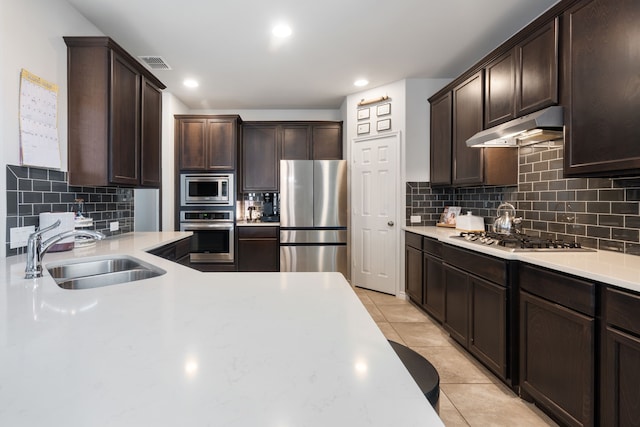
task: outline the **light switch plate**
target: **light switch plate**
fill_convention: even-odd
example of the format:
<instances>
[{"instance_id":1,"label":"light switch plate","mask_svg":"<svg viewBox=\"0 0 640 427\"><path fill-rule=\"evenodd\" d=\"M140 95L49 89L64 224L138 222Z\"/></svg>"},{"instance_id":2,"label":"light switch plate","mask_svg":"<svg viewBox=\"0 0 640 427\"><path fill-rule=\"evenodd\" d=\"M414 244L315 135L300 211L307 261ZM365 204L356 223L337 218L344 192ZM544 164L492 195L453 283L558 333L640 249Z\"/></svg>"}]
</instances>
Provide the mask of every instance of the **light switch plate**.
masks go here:
<instances>
[{"instance_id":1,"label":"light switch plate","mask_svg":"<svg viewBox=\"0 0 640 427\"><path fill-rule=\"evenodd\" d=\"M410 220L411 223L420 223L421 221L421 216L419 215L411 215Z\"/></svg>"},{"instance_id":2,"label":"light switch plate","mask_svg":"<svg viewBox=\"0 0 640 427\"><path fill-rule=\"evenodd\" d=\"M119 229L119 223L118 221L114 221L109 223L110 231L118 231Z\"/></svg>"},{"instance_id":3,"label":"light switch plate","mask_svg":"<svg viewBox=\"0 0 640 427\"><path fill-rule=\"evenodd\" d=\"M26 247L29 235L35 232L35 226L27 226L23 227L18 227L10 228L10 249L20 248L21 247Z\"/></svg>"}]
</instances>

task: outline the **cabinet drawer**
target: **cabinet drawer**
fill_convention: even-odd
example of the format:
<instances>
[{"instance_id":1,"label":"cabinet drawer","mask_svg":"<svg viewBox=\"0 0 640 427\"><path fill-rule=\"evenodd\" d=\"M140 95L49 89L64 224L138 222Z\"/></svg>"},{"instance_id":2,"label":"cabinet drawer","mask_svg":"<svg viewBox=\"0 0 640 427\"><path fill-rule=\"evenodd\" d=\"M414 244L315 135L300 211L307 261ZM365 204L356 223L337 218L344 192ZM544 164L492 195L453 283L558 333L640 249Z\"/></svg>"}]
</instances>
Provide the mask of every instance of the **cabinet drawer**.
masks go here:
<instances>
[{"instance_id":1,"label":"cabinet drawer","mask_svg":"<svg viewBox=\"0 0 640 427\"><path fill-rule=\"evenodd\" d=\"M595 316L595 284L569 276L557 273L527 264L521 264L519 272L520 282L520 288L530 293L591 316Z\"/></svg>"},{"instance_id":2,"label":"cabinet drawer","mask_svg":"<svg viewBox=\"0 0 640 427\"><path fill-rule=\"evenodd\" d=\"M240 226L242 227L237 227L239 240L240 239L269 238L276 239L278 238L278 227L258 226L252 227Z\"/></svg>"},{"instance_id":3,"label":"cabinet drawer","mask_svg":"<svg viewBox=\"0 0 640 427\"><path fill-rule=\"evenodd\" d=\"M442 243L434 239L425 237L423 239L423 248L424 252L428 253L436 257L441 258L442 256Z\"/></svg>"},{"instance_id":4,"label":"cabinet drawer","mask_svg":"<svg viewBox=\"0 0 640 427\"><path fill-rule=\"evenodd\" d=\"M410 246L415 248L419 250L422 250L422 243L423 239L422 236L414 233L409 232L405 232L405 242L407 246Z\"/></svg>"},{"instance_id":5,"label":"cabinet drawer","mask_svg":"<svg viewBox=\"0 0 640 427\"><path fill-rule=\"evenodd\" d=\"M443 251L442 253L444 261L461 269L505 287L507 284L507 262L503 260L496 258L480 254L476 252L463 249L448 245L443 245Z\"/></svg>"},{"instance_id":6,"label":"cabinet drawer","mask_svg":"<svg viewBox=\"0 0 640 427\"><path fill-rule=\"evenodd\" d=\"M640 296L608 287L605 291L605 300L604 309L605 319L608 324L612 325L624 330L640 335Z\"/></svg>"}]
</instances>

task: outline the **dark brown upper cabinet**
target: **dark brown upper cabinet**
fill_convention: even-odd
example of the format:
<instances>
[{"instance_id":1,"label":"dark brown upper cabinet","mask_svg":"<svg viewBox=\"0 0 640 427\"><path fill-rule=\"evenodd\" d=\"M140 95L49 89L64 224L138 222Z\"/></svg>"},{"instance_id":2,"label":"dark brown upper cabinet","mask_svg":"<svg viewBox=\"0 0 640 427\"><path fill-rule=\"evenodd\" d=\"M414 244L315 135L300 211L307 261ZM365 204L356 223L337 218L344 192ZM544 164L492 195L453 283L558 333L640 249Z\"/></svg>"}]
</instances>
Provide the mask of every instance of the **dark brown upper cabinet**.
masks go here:
<instances>
[{"instance_id":1,"label":"dark brown upper cabinet","mask_svg":"<svg viewBox=\"0 0 640 427\"><path fill-rule=\"evenodd\" d=\"M311 160L340 160L343 158L342 147L342 123L320 123L312 125L312 153Z\"/></svg>"},{"instance_id":2,"label":"dark brown upper cabinet","mask_svg":"<svg viewBox=\"0 0 640 427\"><path fill-rule=\"evenodd\" d=\"M467 147L466 140L483 129L484 108L484 89L483 70L479 70L457 85L449 92L442 93L431 99L431 134L430 149L431 157L430 164L431 184L439 185L469 186L474 185L517 185L517 150L510 148L486 148Z\"/></svg>"},{"instance_id":3,"label":"dark brown upper cabinet","mask_svg":"<svg viewBox=\"0 0 640 427\"><path fill-rule=\"evenodd\" d=\"M141 150L144 154L141 158L141 185L147 187L160 187L161 183L161 156L162 124L162 95L160 90L150 81L143 76L142 79L142 98L141 102L142 106L141 114L142 114Z\"/></svg>"},{"instance_id":4,"label":"dark brown upper cabinet","mask_svg":"<svg viewBox=\"0 0 640 427\"><path fill-rule=\"evenodd\" d=\"M485 128L491 127L515 118L515 67L516 63L514 51L511 50L491 62L485 69L486 98L485 101Z\"/></svg>"},{"instance_id":5,"label":"dark brown upper cabinet","mask_svg":"<svg viewBox=\"0 0 640 427\"><path fill-rule=\"evenodd\" d=\"M637 174L640 166L640 121L637 114L640 109L640 58L637 32L640 19L640 3L636 0L584 0L576 4L562 15L562 52L564 73L562 98L565 105L565 176L614 176Z\"/></svg>"},{"instance_id":6,"label":"dark brown upper cabinet","mask_svg":"<svg viewBox=\"0 0 640 427\"><path fill-rule=\"evenodd\" d=\"M210 116L176 115L176 140L178 152L178 162L180 170L205 171L225 170L230 171L236 169L236 156L240 119L238 115L220 116Z\"/></svg>"},{"instance_id":7,"label":"dark brown upper cabinet","mask_svg":"<svg viewBox=\"0 0 640 427\"><path fill-rule=\"evenodd\" d=\"M521 116L558 103L558 19L556 18L518 42L514 47L491 61L485 68L485 128L489 128Z\"/></svg>"},{"instance_id":8,"label":"dark brown upper cabinet","mask_svg":"<svg viewBox=\"0 0 640 427\"><path fill-rule=\"evenodd\" d=\"M281 159L286 160L306 160L310 158L311 134L311 130L309 125L303 125L289 124L287 125L282 125L281 132L282 137L281 148Z\"/></svg>"},{"instance_id":9,"label":"dark brown upper cabinet","mask_svg":"<svg viewBox=\"0 0 640 427\"><path fill-rule=\"evenodd\" d=\"M452 184L457 185L471 185L483 183L483 159L484 149L467 147L466 140L483 129L483 71L480 70L455 87L452 92L453 117L452 136L453 140L452 151L453 162L452 167Z\"/></svg>"},{"instance_id":10,"label":"dark brown upper cabinet","mask_svg":"<svg viewBox=\"0 0 640 427\"><path fill-rule=\"evenodd\" d=\"M241 173L242 179L241 188L243 192L262 192L278 191L279 185L279 160L325 160L342 159L342 122L300 122L266 121L264 122L244 122L243 127L241 163Z\"/></svg>"},{"instance_id":11,"label":"dark brown upper cabinet","mask_svg":"<svg viewBox=\"0 0 640 427\"><path fill-rule=\"evenodd\" d=\"M438 98L431 101L430 116L430 183L436 185L446 185L451 184L452 144L452 93L448 91Z\"/></svg>"},{"instance_id":12,"label":"dark brown upper cabinet","mask_svg":"<svg viewBox=\"0 0 640 427\"><path fill-rule=\"evenodd\" d=\"M68 62L68 165L69 185L101 186L116 185L136 187L159 187L161 179L161 137L162 107L161 90L166 87L133 57L108 37L63 37L67 46Z\"/></svg>"},{"instance_id":13,"label":"dark brown upper cabinet","mask_svg":"<svg viewBox=\"0 0 640 427\"><path fill-rule=\"evenodd\" d=\"M279 185L279 148L280 144L279 127L277 124L256 123L249 124L245 123L243 127L242 148L242 163L241 167L242 173L242 190L245 192L255 192L262 191L267 192L278 191Z\"/></svg>"},{"instance_id":14,"label":"dark brown upper cabinet","mask_svg":"<svg viewBox=\"0 0 640 427\"><path fill-rule=\"evenodd\" d=\"M559 19L556 17L531 34L516 45L515 50L516 66L515 95L516 118L549 106L558 104L558 95L559 41L558 37L559 31Z\"/></svg>"}]
</instances>

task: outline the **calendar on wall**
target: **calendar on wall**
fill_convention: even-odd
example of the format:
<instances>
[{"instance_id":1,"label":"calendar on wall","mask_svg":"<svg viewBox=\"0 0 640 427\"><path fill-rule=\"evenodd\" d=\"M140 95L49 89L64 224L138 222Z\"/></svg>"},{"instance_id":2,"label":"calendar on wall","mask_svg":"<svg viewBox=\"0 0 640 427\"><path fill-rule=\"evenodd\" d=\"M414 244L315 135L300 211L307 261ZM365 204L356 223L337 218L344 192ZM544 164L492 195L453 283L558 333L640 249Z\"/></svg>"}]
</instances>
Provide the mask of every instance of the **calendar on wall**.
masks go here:
<instances>
[{"instance_id":1,"label":"calendar on wall","mask_svg":"<svg viewBox=\"0 0 640 427\"><path fill-rule=\"evenodd\" d=\"M22 68L20 83L19 111L20 131L20 159L21 165L52 168L60 169L61 163L57 124L57 107L58 85L47 81Z\"/></svg>"}]
</instances>

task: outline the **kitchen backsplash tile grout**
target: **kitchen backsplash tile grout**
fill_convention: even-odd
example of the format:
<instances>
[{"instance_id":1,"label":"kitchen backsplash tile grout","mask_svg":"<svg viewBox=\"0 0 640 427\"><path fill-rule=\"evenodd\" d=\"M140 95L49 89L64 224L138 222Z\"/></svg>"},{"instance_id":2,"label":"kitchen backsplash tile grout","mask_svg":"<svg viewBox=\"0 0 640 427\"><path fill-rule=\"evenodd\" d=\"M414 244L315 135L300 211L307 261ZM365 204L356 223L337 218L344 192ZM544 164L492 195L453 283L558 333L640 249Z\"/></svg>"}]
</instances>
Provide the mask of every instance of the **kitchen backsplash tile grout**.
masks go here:
<instances>
[{"instance_id":1,"label":"kitchen backsplash tile grout","mask_svg":"<svg viewBox=\"0 0 640 427\"><path fill-rule=\"evenodd\" d=\"M519 181L517 186L501 187L488 186L455 188L449 187L433 187L427 182L408 182L406 186L406 225L435 225L444 206L456 205L484 217L487 226L493 222L498 205L505 201L514 204L518 216L523 217L523 231L528 234L579 242L584 246L636 255L640 255L640 178L563 178L563 147L532 146L519 148ZM410 224L410 215L421 215L422 221L418 224Z\"/></svg>"},{"instance_id":2,"label":"kitchen backsplash tile grout","mask_svg":"<svg viewBox=\"0 0 640 427\"><path fill-rule=\"evenodd\" d=\"M72 210L76 199L84 198L84 214L94 220L94 229L109 235L126 233L134 230L134 205L133 190L128 188L71 186L67 181L67 173L58 170L38 168L23 166L7 165L6 170L7 193L6 197L7 205L6 238L10 239L10 228L33 225L38 226L39 214L43 212L68 212ZM24 252L25 248L11 249L8 240L5 244L7 256L15 255ZM109 223L115 220L119 221L119 231L112 233L109 229Z\"/></svg>"}]
</instances>

